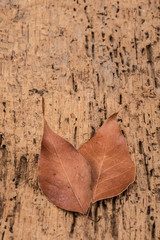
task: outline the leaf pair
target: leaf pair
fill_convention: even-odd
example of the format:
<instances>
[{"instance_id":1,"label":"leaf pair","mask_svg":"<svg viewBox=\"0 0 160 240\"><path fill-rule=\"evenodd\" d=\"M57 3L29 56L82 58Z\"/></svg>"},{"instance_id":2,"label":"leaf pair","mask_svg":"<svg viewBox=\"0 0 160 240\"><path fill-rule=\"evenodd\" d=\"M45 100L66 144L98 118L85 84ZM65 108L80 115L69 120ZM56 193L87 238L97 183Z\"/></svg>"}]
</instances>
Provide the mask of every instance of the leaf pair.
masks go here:
<instances>
[{"instance_id":1,"label":"leaf pair","mask_svg":"<svg viewBox=\"0 0 160 240\"><path fill-rule=\"evenodd\" d=\"M49 127L44 116L44 130L39 159L38 177L39 185L43 192L50 201L57 206L66 210L77 212L84 214L86 213L91 203L93 203L99 200L109 198L120 194L134 181L135 175L135 166L130 157L124 137L121 132L116 120L117 113L107 119L94 136L89 141L85 143L77 150L68 142L53 132Z\"/></svg>"}]
</instances>

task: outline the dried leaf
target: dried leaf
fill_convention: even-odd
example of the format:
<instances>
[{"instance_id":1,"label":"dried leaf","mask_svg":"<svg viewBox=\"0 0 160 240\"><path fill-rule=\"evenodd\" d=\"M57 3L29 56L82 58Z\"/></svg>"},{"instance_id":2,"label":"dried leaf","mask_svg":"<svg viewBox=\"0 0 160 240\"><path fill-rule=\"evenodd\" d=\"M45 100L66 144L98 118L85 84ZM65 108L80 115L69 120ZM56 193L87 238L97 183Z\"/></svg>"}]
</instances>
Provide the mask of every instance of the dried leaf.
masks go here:
<instances>
[{"instance_id":1,"label":"dried leaf","mask_svg":"<svg viewBox=\"0 0 160 240\"><path fill-rule=\"evenodd\" d=\"M118 195L124 191L134 180L135 176L135 166L130 157L124 137L121 132L116 120L117 114L114 114L109 118L104 123L99 129L93 138L84 144L80 147L79 151L89 162L91 166L92 170L93 192L92 199L93 203L99 200L109 198Z\"/></svg>"},{"instance_id":2,"label":"dried leaf","mask_svg":"<svg viewBox=\"0 0 160 240\"><path fill-rule=\"evenodd\" d=\"M49 127L45 119L44 120L44 131L41 148L41 152L39 158L39 164L38 175L39 185L43 192L51 202L57 206L66 210L78 212L82 213L86 213L89 207L92 195L91 184L91 169L85 158L79 153L75 149L72 145L62 138L53 132Z\"/></svg>"},{"instance_id":3,"label":"dried leaf","mask_svg":"<svg viewBox=\"0 0 160 240\"><path fill-rule=\"evenodd\" d=\"M135 167L130 157L124 137L121 132L116 120L117 114L114 114L106 121L91 140L81 146L78 153L72 145L52 131L44 118L44 132L42 142L41 151L39 159L39 167L38 174L39 184L42 190L49 200L57 206L67 210L83 213L86 213L89 207L91 202L93 203L99 200L115 196L122 192L134 181L135 175ZM44 104L44 99L42 106L43 110L43 115L45 111Z\"/></svg>"}]
</instances>

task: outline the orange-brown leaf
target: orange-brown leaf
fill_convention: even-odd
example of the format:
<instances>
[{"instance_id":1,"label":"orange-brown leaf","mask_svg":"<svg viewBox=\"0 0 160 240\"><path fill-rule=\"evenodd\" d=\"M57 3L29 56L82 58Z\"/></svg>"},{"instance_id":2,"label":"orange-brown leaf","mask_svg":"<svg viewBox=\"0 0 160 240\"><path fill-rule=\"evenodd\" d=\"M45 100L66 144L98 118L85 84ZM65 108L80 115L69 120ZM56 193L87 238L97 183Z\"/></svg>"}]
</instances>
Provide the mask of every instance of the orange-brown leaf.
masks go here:
<instances>
[{"instance_id":1,"label":"orange-brown leaf","mask_svg":"<svg viewBox=\"0 0 160 240\"><path fill-rule=\"evenodd\" d=\"M99 129L93 138L84 144L80 147L79 151L89 162L91 166L92 170L92 181L93 190L92 201L93 203L99 200L109 198L118 195L122 192L134 181L135 177L135 167L132 161L127 148L126 142L123 136L117 123L116 118L117 114L114 114L110 117L109 117Z\"/></svg>"},{"instance_id":2,"label":"orange-brown leaf","mask_svg":"<svg viewBox=\"0 0 160 240\"><path fill-rule=\"evenodd\" d=\"M53 132L49 127L45 119L44 120L44 131L41 148L41 151L39 159L38 178L40 187L49 200L57 206L66 210L78 212L82 213L86 213L89 207L92 195L91 184L91 169L85 158L79 153L75 149L72 145L62 138ZM43 106L44 109L44 103Z\"/></svg>"}]
</instances>

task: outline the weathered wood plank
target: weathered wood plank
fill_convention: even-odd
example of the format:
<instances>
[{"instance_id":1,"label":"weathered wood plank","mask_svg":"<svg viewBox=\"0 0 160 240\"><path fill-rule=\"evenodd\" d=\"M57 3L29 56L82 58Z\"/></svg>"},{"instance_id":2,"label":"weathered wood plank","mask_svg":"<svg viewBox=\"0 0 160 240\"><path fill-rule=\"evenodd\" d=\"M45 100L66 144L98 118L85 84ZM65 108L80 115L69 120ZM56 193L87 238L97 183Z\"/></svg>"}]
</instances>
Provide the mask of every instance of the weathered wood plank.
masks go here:
<instances>
[{"instance_id":1,"label":"weathered wood plank","mask_svg":"<svg viewBox=\"0 0 160 240\"><path fill-rule=\"evenodd\" d=\"M84 239L143 240L160 239L160 180L159 176L160 166L158 160L160 138L159 119L158 115L160 90L159 75L159 52L158 1L133 1L124 0L120 1L110 0L93 1L89 0L55 1L48 0L20 1L16 0L10 1L0 0L0 126L0 236L2 240L17 240ZM125 135L132 158L136 165L137 171L136 181L124 193L117 197L96 203L92 208L91 217L96 219L99 215L102 219L97 223L88 220L83 216L61 210L51 204L42 194L37 184L37 167L43 128L43 122L41 108L41 98L43 94L46 100L46 115L48 122L54 131L69 141L77 148L91 137L106 118L116 111L119 111L118 122Z\"/></svg>"}]
</instances>

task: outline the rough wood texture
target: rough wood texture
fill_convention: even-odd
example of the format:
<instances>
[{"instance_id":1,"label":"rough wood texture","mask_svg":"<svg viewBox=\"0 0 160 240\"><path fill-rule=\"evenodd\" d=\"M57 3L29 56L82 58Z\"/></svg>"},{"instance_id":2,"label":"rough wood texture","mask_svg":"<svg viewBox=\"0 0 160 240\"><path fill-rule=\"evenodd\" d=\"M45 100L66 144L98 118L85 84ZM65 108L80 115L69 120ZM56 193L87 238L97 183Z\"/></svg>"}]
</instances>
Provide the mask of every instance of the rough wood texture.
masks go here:
<instances>
[{"instance_id":1,"label":"rough wood texture","mask_svg":"<svg viewBox=\"0 0 160 240\"><path fill-rule=\"evenodd\" d=\"M160 182L159 178L160 167L158 161L158 142L160 138L160 129L158 125L158 118L160 87L158 80L160 74L158 50L159 27L158 0L144 0L140 1L128 0L117 1L113 0L100 0L96 1L88 0L22 0L0 0L0 133L0 240L50 240L85 239L94 240L98 239L115 240L141 240L160 239ZM105 119L113 113L120 110L118 120L119 124L125 135L132 158L136 165L137 171L136 181L124 193L117 197L96 203L92 208L91 215L94 219L101 215L101 219L98 223L88 220L87 223L84 216L67 212L57 208L48 201L41 192L37 183L37 165L43 128L41 102L42 94L46 100L46 117L53 130L61 136L70 141L77 148L92 136Z\"/></svg>"}]
</instances>

